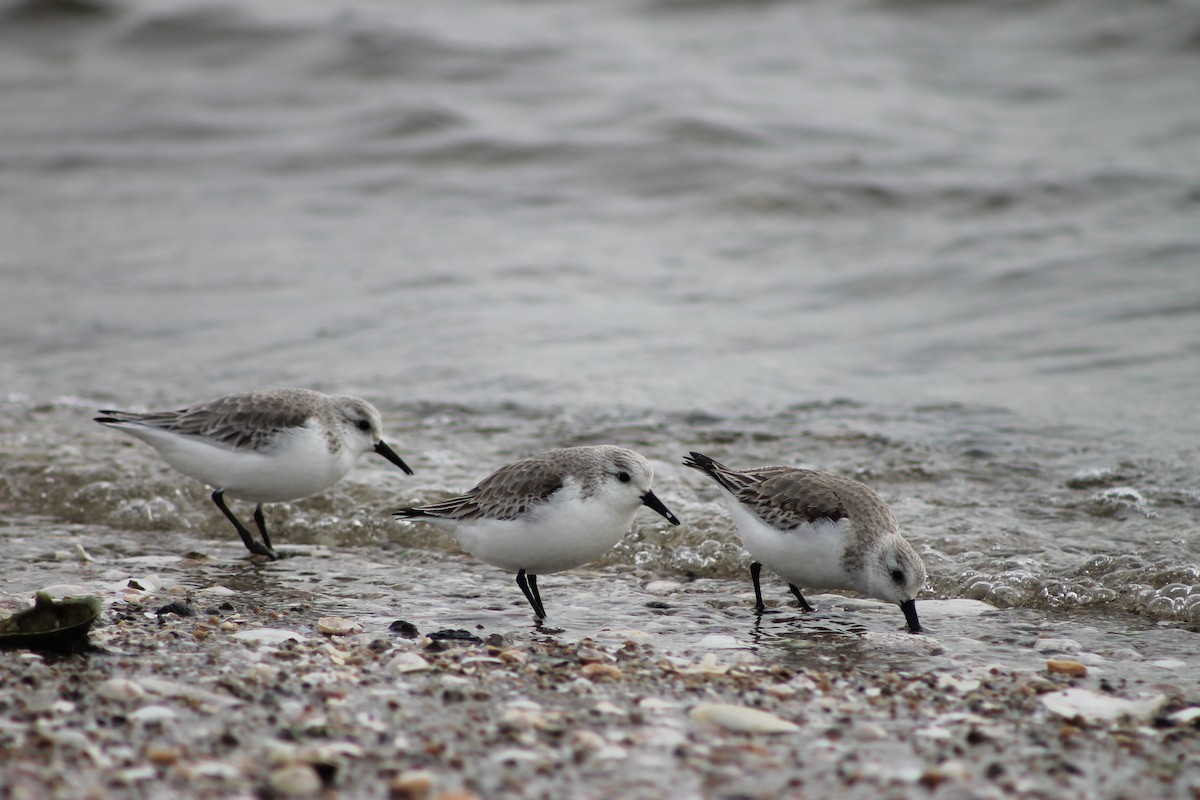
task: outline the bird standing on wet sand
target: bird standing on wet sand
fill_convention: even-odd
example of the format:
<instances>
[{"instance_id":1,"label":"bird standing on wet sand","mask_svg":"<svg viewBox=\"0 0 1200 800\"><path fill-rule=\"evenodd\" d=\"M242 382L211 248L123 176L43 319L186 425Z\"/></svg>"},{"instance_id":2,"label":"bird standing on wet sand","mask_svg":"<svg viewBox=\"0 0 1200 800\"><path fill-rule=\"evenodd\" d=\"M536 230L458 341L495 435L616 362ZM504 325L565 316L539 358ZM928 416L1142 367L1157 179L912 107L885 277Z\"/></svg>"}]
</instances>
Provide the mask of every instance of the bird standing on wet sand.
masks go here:
<instances>
[{"instance_id":1,"label":"bird standing on wet sand","mask_svg":"<svg viewBox=\"0 0 1200 800\"><path fill-rule=\"evenodd\" d=\"M401 509L394 514L403 519L425 519L446 529L467 552L482 561L517 573L516 581L538 618L546 618L537 583L537 575L567 570L595 560L615 545L629 530L636 511L644 505L662 515L674 526L680 522L651 491L653 473L650 464L639 453L613 446L589 446L553 450L500 468L463 495L442 502Z\"/></svg>"},{"instance_id":2,"label":"bird standing on wet sand","mask_svg":"<svg viewBox=\"0 0 1200 800\"><path fill-rule=\"evenodd\" d=\"M250 553L277 559L265 527L261 504L299 499L320 492L338 482L352 467L361 454L374 451L409 474L413 472L381 438L381 416L375 407L365 400L348 396L331 396L304 389L281 389L234 394L175 411L139 413L101 409L97 422L135 436L152 446L171 467L214 488L212 500L235 527ZM263 541L259 544L226 505L224 495L256 503L254 518Z\"/></svg>"},{"instance_id":3,"label":"bird standing on wet sand","mask_svg":"<svg viewBox=\"0 0 1200 800\"><path fill-rule=\"evenodd\" d=\"M743 544L755 559L750 568L759 614L764 610L759 578L763 564L784 578L803 611L813 610L801 594L799 586L815 589L848 589L870 597L899 604L911 632L921 632L914 601L927 577L921 558L898 531L898 523L886 502L875 491L857 481L827 472L778 466L735 471L694 450L682 463L707 475L720 486Z\"/></svg>"}]
</instances>

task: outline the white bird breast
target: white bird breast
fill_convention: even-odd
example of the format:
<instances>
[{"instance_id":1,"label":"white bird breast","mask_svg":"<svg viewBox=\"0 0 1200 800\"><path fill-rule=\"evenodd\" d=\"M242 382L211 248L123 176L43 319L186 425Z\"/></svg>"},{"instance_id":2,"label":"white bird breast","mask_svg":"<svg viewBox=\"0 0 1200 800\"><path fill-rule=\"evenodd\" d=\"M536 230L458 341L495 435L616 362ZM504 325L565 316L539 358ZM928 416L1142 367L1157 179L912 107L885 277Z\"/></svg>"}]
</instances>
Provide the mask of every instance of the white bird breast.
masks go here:
<instances>
[{"instance_id":1,"label":"white bird breast","mask_svg":"<svg viewBox=\"0 0 1200 800\"><path fill-rule=\"evenodd\" d=\"M551 502L535 508L519 519L505 520L478 519L445 526L464 550L482 561L513 572L523 569L534 575L553 573L577 567L599 558L620 541L629 530L639 504L630 507L605 492L583 499L576 486L567 485Z\"/></svg>"}]
</instances>

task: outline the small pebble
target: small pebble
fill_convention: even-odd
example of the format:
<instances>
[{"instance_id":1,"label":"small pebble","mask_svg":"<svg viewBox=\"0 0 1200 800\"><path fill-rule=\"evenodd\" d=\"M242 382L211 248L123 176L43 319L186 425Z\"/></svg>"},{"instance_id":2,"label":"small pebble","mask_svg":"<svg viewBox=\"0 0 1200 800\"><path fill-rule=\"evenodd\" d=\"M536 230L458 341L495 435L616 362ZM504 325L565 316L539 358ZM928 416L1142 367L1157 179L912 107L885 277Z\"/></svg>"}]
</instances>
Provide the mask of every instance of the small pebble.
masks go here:
<instances>
[{"instance_id":1,"label":"small pebble","mask_svg":"<svg viewBox=\"0 0 1200 800\"><path fill-rule=\"evenodd\" d=\"M606 740L601 736L593 731L584 729L580 729L573 732L570 737L569 742L570 746L577 751L592 752L598 751L607 744Z\"/></svg>"},{"instance_id":2,"label":"small pebble","mask_svg":"<svg viewBox=\"0 0 1200 800\"><path fill-rule=\"evenodd\" d=\"M1071 660L1066 660L1048 659L1046 663L1047 671L1052 674L1062 674L1077 678L1082 678L1086 676L1088 672L1088 668L1083 664L1077 661Z\"/></svg>"},{"instance_id":3,"label":"small pebble","mask_svg":"<svg viewBox=\"0 0 1200 800\"><path fill-rule=\"evenodd\" d=\"M1077 641L1064 638L1045 638L1036 640L1034 644L1034 649L1040 653L1078 653L1082 650L1082 646Z\"/></svg>"},{"instance_id":4,"label":"small pebble","mask_svg":"<svg viewBox=\"0 0 1200 800\"><path fill-rule=\"evenodd\" d=\"M130 680L118 677L106 680L97 687L96 695L104 699L119 702L131 702L141 699L146 694L142 686Z\"/></svg>"},{"instance_id":5,"label":"small pebble","mask_svg":"<svg viewBox=\"0 0 1200 800\"><path fill-rule=\"evenodd\" d=\"M303 797L317 794L322 789L322 782L317 772L311 765L303 763L293 763L275 770L270 774L268 781L270 788L281 795L289 797Z\"/></svg>"},{"instance_id":6,"label":"small pebble","mask_svg":"<svg viewBox=\"0 0 1200 800\"><path fill-rule=\"evenodd\" d=\"M452 630L440 630L427 634L428 638L433 641L462 641L471 643L482 644L483 640L468 631L460 629L454 629Z\"/></svg>"},{"instance_id":7,"label":"small pebble","mask_svg":"<svg viewBox=\"0 0 1200 800\"><path fill-rule=\"evenodd\" d=\"M580 670L580 674L584 677L593 681L609 679L619 679L622 675L621 669L613 665L601 663L592 663L586 665Z\"/></svg>"},{"instance_id":8,"label":"small pebble","mask_svg":"<svg viewBox=\"0 0 1200 800\"><path fill-rule=\"evenodd\" d=\"M389 626L389 630L405 638L416 638L420 635L416 626L409 622L402 620L395 620Z\"/></svg>"},{"instance_id":9,"label":"small pebble","mask_svg":"<svg viewBox=\"0 0 1200 800\"><path fill-rule=\"evenodd\" d=\"M393 800L426 800L432 792L435 782L435 777L433 773L425 770L414 770L402 773L393 778L389 785L389 797Z\"/></svg>"},{"instance_id":10,"label":"small pebble","mask_svg":"<svg viewBox=\"0 0 1200 800\"><path fill-rule=\"evenodd\" d=\"M598 714L614 716L625 716L625 711L609 701L602 701L593 707L592 711Z\"/></svg>"},{"instance_id":11,"label":"small pebble","mask_svg":"<svg viewBox=\"0 0 1200 800\"><path fill-rule=\"evenodd\" d=\"M884 741L890 738L890 735L885 728L877 724L869 722L860 722L855 726L855 730L857 737L860 741Z\"/></svg>"},{"instance_id":12,"label":"small pebble","mask_svg":"<svg viewBox=\"0 0 1200 800\"><path fill-rule=\"evenodd\" d=\"M182 755L182 749L176 746L156 743L151 743L144 749L144 756L146 760L153 764L162 765L170 765L179 761Z\"/></svg>"},{"instance_id":13,"label":"small pebble","mask_svg":"<svg viewBox=\"0 0 1200 800\"><path fill-rule=\"evenodd\" d=\"M184 602L174 601L163 606L156 610L155 614L160 617L169 614L175 614L181 617L190 617L195 615L196 611Z\"/></svg>"},{"instance_id":14,"label":"small pebble","mask_svg":"<svg viewBox=\"0 0 1200 800\"><path fill-rule=\"evenodd\" d=\"M528 658L526 653L520 650L514 648L511 648L500 651L499 657L502 661L510 663L521 664L525 664Z\"/></svg>"},{"instance_id":15,"label":"small pebble","mask_svg":"<svg viewBox=\"0 0 1200 800\"><path fill-rule=\"evenodd\" d=\"M981 680L959 678L952 675L944 674L938 676L937 685L939 689L951 689L958 692L969 692L978 689L981 684Z\"/></svg>"}]
</instances>

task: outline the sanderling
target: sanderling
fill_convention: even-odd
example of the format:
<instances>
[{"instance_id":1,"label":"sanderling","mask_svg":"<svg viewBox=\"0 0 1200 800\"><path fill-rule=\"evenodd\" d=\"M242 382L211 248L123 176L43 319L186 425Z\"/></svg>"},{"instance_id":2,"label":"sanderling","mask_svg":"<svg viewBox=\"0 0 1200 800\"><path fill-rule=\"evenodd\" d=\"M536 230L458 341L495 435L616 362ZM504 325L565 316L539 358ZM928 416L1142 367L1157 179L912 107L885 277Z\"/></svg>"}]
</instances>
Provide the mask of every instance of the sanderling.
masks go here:
<instances>
[{"instance_id":1,"label":"sanderling","mask_svg":"<svg viewBox=\"0 0 1200 800\"><path fill-rule=\"evenodd\" d=\"M411 475L412 471L381 438L381 419L378 410L366 400L348 396L330 396L306 389L280 389L234 394L175 411L142 413L102 410L96 421L134 436L150 444L171 467L214 488L212 500L234 526L251 553L277 558L266 530L261 504L304 498L332 486L348 472L361 454L372 450ZM257 542L223 501L225 496L255 502L254 519L264 542Z\"/></svg>"},{"instance_id":2,"label":"sanderling","mask_svg":"<svg viewBox=\"0 0 1200 800\"><path fill-rule=\"evenodd\" d=\"M737 471L693 450L683 463L706 474L722 488L742 543L755 560L750 567L758 612L764 611L759 575L764 564L787 580L791 591L804 611L812 611L797 585L815 589L846 589L900 605L911 632L921 632L914 601L926 579L925 565L912 547L898 532L898 523L886 502L875 491L857 481L827 472L776 466Z\"/></svg>"},{"instance_id":3,"label":"sanderling","mask_svg":"<svg viewBox=\"0 0 1200 800\"><path fill-rule=\"evenodd\" d=\"M394 514L405 519L422 518L445 528L468 553L485 562L517 574L516 580L539 619L546 616L537 585L537 575L567 570L590 562L609 550L629 531L635 513L642 504L664 516L673 526L680 523L651 490L653 472L650 464L639 453L613 446L587 446L552 450L508 465L490 475L465 494L439 503L401 509Z\"/></svg>"}]
</instances>

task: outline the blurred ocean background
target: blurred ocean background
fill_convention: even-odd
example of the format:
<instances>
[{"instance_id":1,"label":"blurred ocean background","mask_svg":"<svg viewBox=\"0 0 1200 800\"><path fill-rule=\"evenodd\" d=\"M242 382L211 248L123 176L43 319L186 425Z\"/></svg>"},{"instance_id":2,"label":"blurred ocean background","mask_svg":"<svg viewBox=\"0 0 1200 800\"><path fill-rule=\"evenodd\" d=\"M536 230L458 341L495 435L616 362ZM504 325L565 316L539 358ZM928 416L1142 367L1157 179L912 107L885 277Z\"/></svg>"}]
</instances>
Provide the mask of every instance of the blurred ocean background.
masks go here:
<instances>
[{"instance_id":1,"label":"blurred ocean background","mask_svg":"<svg viewBox=\"0 0 1200 800\"><path fill-rule=\"evenodd\" d=\"M991 3L930 0L721 0L154 2L143 0L0 2L0 508L9 561L48 562L79 525L104 526L137 553L168 533L241 547L200 486L171 472L145 447L91 423L93 409L177 407L233 391L291 385L365 396L383 411L389 441L418 473L409 479L374 459L320 497L267 509L275 544L326 544L389 559L413 545L454 550L448 539L391 520L390 508L463 490L501 464L555 446L608 442L639 449L656 465L656 492L685 522L674 530L648 512L606 562L610 568L724 580L748 593L744 556L714 490L678 462L692 448L736 466L801 463L857 476L885 495L931 571L928 595L1158 630L1200 627L1200 3L1085 0Z\"/></svg>"}]
</instances>

